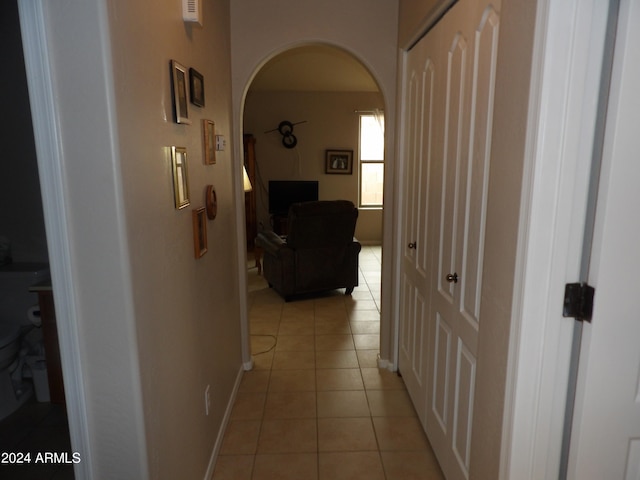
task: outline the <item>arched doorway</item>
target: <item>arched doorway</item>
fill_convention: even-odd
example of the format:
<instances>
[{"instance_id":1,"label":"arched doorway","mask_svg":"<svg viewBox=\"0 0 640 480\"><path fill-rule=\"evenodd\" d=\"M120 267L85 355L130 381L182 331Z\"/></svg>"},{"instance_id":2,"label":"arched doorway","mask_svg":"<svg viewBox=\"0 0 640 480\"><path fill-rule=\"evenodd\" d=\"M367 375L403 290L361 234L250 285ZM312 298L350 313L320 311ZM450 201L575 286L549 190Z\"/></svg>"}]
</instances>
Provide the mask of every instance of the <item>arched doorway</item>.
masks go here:
<instances>
[{"instance_id":1,"label":"arched doorway","mask_svg":"<svg viewBox=\"0 0 640 480\"><path fill-rule=\"evenodd\" d=\"M257 73L250 86L245 100L243 124L243 134L252 134L259 149L259 181L254 189L256 200L257 226L269 227L267 186L269 180L311 179L320 181L321 198L346 198L361 207L359 191L360 181L357 165L359 146L359 118L363 115L376 115L383 118L384 100L376 83L364 66L350 54L338 48L325 45L310 45L287 50L268 61ZM382 209L369 206L360 215L356 236L363 244L380 244L382 240ZM354 167L350 175L330 175L325 172L325 152L330 149L354 151ZM282 122L290 122L297 142L292 149L282 144L284 139L278 128Z\"/></svg>"},{"instance_id":2,"label":"arched doorway","mask_svg":"<svg viewBox=\"0 0 640 480\"><path fill-rule=\"evenodd\" d=\"M291 180L318 181L319 199L349 199L360 208L356 236L363 245L362 272L360 283L371 287L372 300L379 317L381 290L381 249L383 234L383 205L364 204L362 194L363 178L360 159L360 143L361 121L362 117L373 117L381 125L380 136L384 143L384 113L385 99L372 75L362 63L346 50L324 44L315 44L294 47L272 57L255 74L248 88L243 105L243 133L255 151L255 164L247 165L252 186L251 192L246 193L247 210L246 231L248 248L252 247L252 237L262 229L278 230L269 207L269 180ZM348 175L335 175L326 170L327 149L353 152L353 164ZM265 286L258 277L252 253L250 251L248 279L250 293ZM285 123L295 137L295 146L287 145L281 127ZM379 186L381 199L383 182L381 176Z\"/></svg>"}]
</instances>

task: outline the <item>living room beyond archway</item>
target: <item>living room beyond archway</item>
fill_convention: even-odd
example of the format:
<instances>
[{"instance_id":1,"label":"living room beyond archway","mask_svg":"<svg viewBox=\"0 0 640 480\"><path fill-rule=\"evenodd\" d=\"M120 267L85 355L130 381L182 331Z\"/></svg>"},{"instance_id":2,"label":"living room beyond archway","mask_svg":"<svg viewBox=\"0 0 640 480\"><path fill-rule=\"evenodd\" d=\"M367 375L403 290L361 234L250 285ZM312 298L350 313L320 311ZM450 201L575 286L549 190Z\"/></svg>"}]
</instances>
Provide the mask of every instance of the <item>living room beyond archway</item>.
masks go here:
<instances>
[{"instance_id":1,"label":"living room beyond archway","mask_svg":"<svg viewBox=\"0 0 640 480\"><path fill-rule=\"evenodd\" d=\"M309 45L288 50L274 57L261 68L250 85L245 101L243 121L243 134L252 136L255 142L256 164L254 191L257 229L273 227L269 207L269 181L301 180L318 182L318 199L347 199L360 207L360 182L359 153L364 150L359 145L361 115L375 115L378 122L384 123L384 98L372 76L364 66L349 53L338 48L325 45ZM360 208L356 237L364 244L382 244L382 204ZM327 163L332 152L348 155L349 164L342 169L334 169ZM288 148L284 143L283 127L286 133L291 129L296 141L294 148Z\"/></svg>"},{"instance_id":2,"label":"living room beyond archway","mask_svg":"<svg viewBox=\"0 0 640 480\"><path fill-rule=\"evenodd\" d=\"M254 152L254 164L249 167L252 189L247 195L247 202L254 201L253 218L247 217L247 232L248 248L252 249L252 238L258 231L271 229L283 233L282 219L274 215L269 200L269 183L286 182L314 183L318 200L349 200L359 208L355 237L363 244L363 253L369 253L371 248L376 248L377 254L361 256L361 267L376 268L376 272L367 272L368 281L372 284L379 311L380 291L380 262L383 231L381 191L377 201L371 201L371 197L364 197L365 206L362 202L362 175L361 156L360 137L362 118L373 116L384 133L384 98L377 84L367 69L351 54L341 49L326 45L308 45L288 50L274 57L259 70L249 88L245 99L243 121L245 140L251 142ZM253 253L249 252L249 290L257 273ZM382 169L383 163L366 165L364 173ZM290 149L285 143L287 131L295 136L294 144ZM378 267L368 265L373 257ZM367 283L366 279L361 275L361 283Z\"/></svg>"}]
</instances>

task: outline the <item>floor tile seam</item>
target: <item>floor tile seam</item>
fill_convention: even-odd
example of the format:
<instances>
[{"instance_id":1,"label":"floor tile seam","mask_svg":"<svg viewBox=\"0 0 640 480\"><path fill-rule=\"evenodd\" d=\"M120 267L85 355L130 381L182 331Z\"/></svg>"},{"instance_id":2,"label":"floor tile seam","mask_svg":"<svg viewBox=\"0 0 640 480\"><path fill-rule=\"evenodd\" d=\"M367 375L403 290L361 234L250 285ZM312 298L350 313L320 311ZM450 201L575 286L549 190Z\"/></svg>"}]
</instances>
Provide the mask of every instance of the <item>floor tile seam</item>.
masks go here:
<instances>
[{"instance_id":1,"label":"floor tile seam","mask_svg":"<svg viewBox=\"0 0 640 480\"><path fill-rule=\"evenodd\" d=\"M315 377L316 377L314 369L299 369L298 371L303 372L310 371L314 371L314 389L304 388L300 387L299 389L294 387L291 389L283 389L285 390L278 389L274 390L271 388L271 384L267 385L266 393L292 393L313 392L317 392ZM285 370L278 370L281 371L287 371Z\"/></svg>"},{"instance_id":2,"label":"floor tile seam","mask_svg":"<svg viewBox=\"0 0 640 480\"><path fill-rule=\"evenodd\" d=\"M317 390L270 390L266 393L317 393Z\"/></svg>"},{"instance_id":3,"label":"floor tile seam","mask_svg":"<svg viewBox=\"0 0 640 480\"><path fill-rule=\"evenodd\" d=\"M382 453L420 453L422 450L365 450L358 449L354 450L324 450L296 452L267 452L252 454L220 454L219 457L241 457L258 456L262 457L269 456L282 456L296 454L312 454L319 455L337 453L358 453L378 451Z\"/></svg>"},{"instance_id":4,"label":"floor tile seam","mask_svg":"<svg viewBox=\"0 0 640 480\"><path fill-rule=\"evenodd\" d=\"M279 338L290 337L314 337L317 335L313 334L282 334L278 333L276 336Z\"/></svg>"},{"instance_id":5,"label":"floor tile seam","mask_svg":"<svg viewBox=\"0 0 640 480\"><path fill-rule=\"evenodd\" d=\"M317 420L317 427L316 429L318 437L317 446L318 444L318 453L330 453L365 452L380 452L380 448L375 430L375 425L372 418L369 414L369 416L355 417L319 417ZM337 420L355 419L359 420L364 418L369 418L371 427L374 434L374 438L376 439L376 449L372 449L362 450L358 449L354 450L330 450L328 451L324 450L320 450L320 428L319 421L324 420L339 419Z\"/></svg>"},{"instance_id":6,"label":"floor tile seam","mask_svg":"<svg viewBox=\"0 0 640 480\"><path fill-rule=\"evenodd\" d=\"M343 453L367 453L376 452L380 453L380 450L376 449L368 449L370 450L362 449L357 449L353 450L349 449L350 450L318 450L318 455L324 454Z\"/></svg>"},{"instance_id":7,"label":"floor tile seam","mask_svg":"<svg viewBox=\"0 0 640 480\"><path fill-rule=\"evenodd\" d=\"M372 419L409 419L418 418L414 415L396 415L382 414L372 413L371 416Z\"/></svg>"},{"instance_id":8,"label":"floor tile seam","mask_svg":"<svg viewBox=\"0 0 640 480\"><path fill-rule=\"evenodd\" d=\"M264 417L263 422L264 420L268 421L289 420L309 420L321 418L325 418L323 417L318 417L317 413L316 411L315 415L302 416L278 416L280 415L273 416L269 415Z\"/></svg>"},{"instance_id":9,"label":"floor tile seam","mask_svg":"<svg viewBox=\"0 0 640 480\"><path fill-rule=\"evenodd\" d=\"M372 413L371 418L371 422L373 430L377 448L378 453L381 463L383 463L382 460L381 448L378 431L377 432L376 426L373 415ZM386 469L385 471L384 469L384 463L383 465L383 471L386 479L387 475ZM369 404L369 408L371 412L371 408ZM368 397L367 400L368 402Z\"/></svg>"},{"instance_id":10,"label":"floor tile seam","mask_svg":"<svg viewBox=\"0 0 640 480\"><path fill-rule=\"evenodd\" d=\"M372 290L372 286L375 287L379 288L380 284L380 282L379 280L369 279L365 278L365 282L366 282L369 289L372 295L374 294Z\"/></svg>"},{"instance_id":11,"label":"floor tile seam","mask_svg":"<svg viewBox=\"0 0 640 480\"><path fill-rule=\"evenodd\" d=\"M317 388L316 393L341 392L365 392L365 388L334 388L332 389L318 389Z\"/></svg>"},{"instance_id":12,"label":"floor tile seam","mask_svg":"<svg viewBox=\"0 0 640 480\"><path fill-rule=\"evenodd\" d=\"M367 387L365 384L365 390L368 391L388 392L395 391L405 391L405 389L400 387L398 388L382 388L374 386L372 387Z\"/></svg>"},{"instance_id":13,"label":"floor tile seam","mask_svg":"<svg viewBox=\"0 0 640 480\"><path fill-rule=\"evenodd\" d=\"M317 448L316 457L317 461L316 462L317 468L316 475L319 480L320 478L320 463L319 459L320 447L320 430L318 413L319 409L318 396L316 392L316 418L315 422L316 434L316 450ZM316 376L316 383L317 381L317 374Z\"/></svg>"},{"instance_id":14,"label":"floor tile seam","mask_svg":"<svg viewBox=\"0 0 640 480\"><path fill-rule=\"evenodd\" d=\"M264 424L264 407L263 409L262 416L260 420L258 431L258 435L254 450L254 452L251 464L251 469L250 478L254 478L253 477L256 470L256 457L257 457ZM266 403L266 394L265 396L265 405Z\"/></svg>"},{"instance_id":15,"label":"floor tile seam","mask_svg":"<svg viewBox=\"0 0 640 480\"><path fill-rule=\"evenodd\" d=\"M352 419L358 419L372 418L369 412L368 414L364 414L359 416L351 414L348 416L337 416L333 415L321 416L317 416L318 421L319 420L331 420Z\"/></svg>"},{"instance_id":16,"label":"floor tile seam","mask_svg":"<svg viewBox=\"0 0 640 480\"><path fill-rule=\"evenodd\" d=\"M287 353L307 353L311 352L316 353L315 347L314 345L313 349L283 349L275 350L276 352Z\"/></svg>"}]
</instances>

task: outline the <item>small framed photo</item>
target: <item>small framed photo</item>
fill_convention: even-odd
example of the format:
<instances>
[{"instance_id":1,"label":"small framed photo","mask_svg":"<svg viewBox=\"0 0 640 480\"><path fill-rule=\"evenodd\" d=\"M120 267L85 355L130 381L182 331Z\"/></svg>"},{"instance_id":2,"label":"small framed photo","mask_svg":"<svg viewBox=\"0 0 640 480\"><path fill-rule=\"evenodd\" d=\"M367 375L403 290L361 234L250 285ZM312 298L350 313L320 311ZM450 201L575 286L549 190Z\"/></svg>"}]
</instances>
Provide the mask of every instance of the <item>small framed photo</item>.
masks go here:
<instances>
[{"instance_id":1,"label":"small framed photo","mask_svg":"<svg viewBox=\"0 0 640 480\"><path fill-rule=\"evenodd\" d=\"M187 85L188 81L186 68L173 59L171 62L173 93L173 100L175 115L175 119L176 123L185 124L190 124L188 109Z\"/></svg>"},{"instance_id":2,"label":"small framed photo","mask_svg":"<svg viewBox=\"0 0 640 480\"><path fill-rule=\"evenodd\" d=\"M191 103L199 107L204 107L205 103L204 90L204 80L203 75L191 67L189 70L190 86L190 95Z\"/></svg>"},{"instance_id":3,"label":"small framed photo","mask_svg":"<svg viewBox=\"0 0 640 480\"><path fill-rule=\"evenodd\" d=\"M189 195L188 170L187 163L187 150L183 147L172 146L171 151L173 178L174 192L174 202L176 210L184 208L190 204Z\"/></svg>"},{"instance_id":4,"label":"small framed photo","mask_svg":"<svg viewBox=\"0 0 640 480\"><path fill-rule=\"evenodd\" d=\"M345 174L350 175L353 171L353 150L326 150L325 169L325 174Z\"/></svg>"},{"instance_id":5,"label":"small framed photo","mask_svg":"<svg viewBox=\"0 0 640 480\"><path fill-rule=\"evenodd\" d=\"M202 257L207 251L207 236L205 207L200 207L192 211L193 227L194 249L194 254L196 259Z\"/></svg>"},{"instance_id":6,"label":"small framed photo","mask_svg":"<svg viewBox=\"0 0 640 480\"><path fill-rule=\"evenodd\" d=\"M204 147L204 161L205 165L210 165L216 163L216 154L215 156L216 149L215 126L213 121L204 119L202 122L203 127Z\"/></svg>"}]
</instances>

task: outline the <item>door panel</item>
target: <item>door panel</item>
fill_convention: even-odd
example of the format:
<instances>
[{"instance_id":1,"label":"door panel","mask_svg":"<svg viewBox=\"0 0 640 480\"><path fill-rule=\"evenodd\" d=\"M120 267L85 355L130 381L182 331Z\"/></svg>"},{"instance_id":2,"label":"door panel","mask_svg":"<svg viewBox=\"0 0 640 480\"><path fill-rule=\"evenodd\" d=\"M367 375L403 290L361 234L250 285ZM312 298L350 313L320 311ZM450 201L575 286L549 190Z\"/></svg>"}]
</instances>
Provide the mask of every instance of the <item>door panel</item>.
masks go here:
<instances>
[{"instance_id":1,"label":"door panel","mask_svg":"<svg viewBox=\"0 0 640 480\"><path fill-rule=\"evenodd\" d=\"M459 339L458 343L457 356L456 389L455 398L453 437L453 447L456 459L465 476L468 477L469 471L471 435L471 428L475 382L476 362L475 355L468 350L463 342Z\"/></svg>"},{"instance_id":2,"label":"door panel","mask_svg":"<svg viewBox=\"0 0 640 480\"><path fill-rule=\"evenodd\" d=\"M444 321L438 312L436 316L435 334L433 354L434 359L433 366L433 378L431 410L439 424L441 430L446 431L449 424L449 416L448 412L449 402L450 366L452 336L452 332L448 322Z\"/></svg>"},{"instance_id":3,"label":"door panel","mask_svg":"<svg viewBox=\"0 0 640 480\"><path fill-rule=\"evenodd\" d=\"M458 228L458 204L460 189L460 164L463 153L463 121L465 104L464 97L465 80L464 76L467 50L465 41L459 33L455 35L447 56L446 75L444 88L446 92L446 102L443 120L445 127L443 143L445 147L441 160L442 169L439 188L441 193L438 268L438 291L449 303L453 302L453 296L455 289L455 285L444 281L447 274L455 272L457 261L457 247L456 243Z\"/></svg>"},{"instance_id":4,"label":"door panel","mask_svg":"<svg viewBox=\"0 0 640 480\"><path fill-rule=\"evenodd\" d=\"M430 275L430 233L428 222L431 152L432 123L434 103L434 85L435 71L424 45L408 57L406 67L407 77L406 96L407 112L405 123L406 133L406 160L403 173L404 182L402 242L403 249L401 321L400 325L399 368L421 419L424 425L426 399L428 327L428 306Z\"/></svg>"},{"instance_id":5,"label":"door panel","mask_svg":"<svg viewBox=\"0 0 640 480\"><path fill-rule=\"evenodd\" d=\"M403 317L408 319L401 337L401 347L403 358L405 359L404 368L404 374L409 375L422 385L426 377L425 351L422 347L426 340L425 339L427 332L425 327L426 311L426 307L424 299L418 290L412 286L405 276L403 288L404 293L407 297L403 299L403 304L408 310L403 312Z\"/></svg>"},{"instance_id":6,"label":"door panel","mask_svg":"<svg viewBox=\"0 0 640 480\"><path fill-rule=\"evenodd\" d=\"M417 215L416 220L421 248L417 249L417 259L416 268L421 278L428 278L428 256L429 246L428 242L429 232L428 218L429 202L430 171L431 157L431 142L430 138L432 131L431 121L433 116L434 72L433 62L428 61L422 75L422 88L421 95L422 101L420 110L421 116L421 131L423 135L421 139L421 154L416 160L420 167L420 172L417 176L419 187L419 194L415 197L417 201Z\"/></svg>"},{"instance_id":7,"label":"door panel","mask_svg":"<svg viewBox=\"0 0 640 480\"><path fill-rule=\"evenodd\" d=\"M405 187L403 194L403 241L407 245L420 238L415 247L405 251L402 271L403 309L400 325L401 330L400 367L417 411L444 472L449 480L469 477L474 394L475 390L477 341L481 322L479 316L481 296L485 225L487 202L499 16L496 3L460 0L407 55L404 86L405 138L406 151L403 156ZM426 350L422 356L413 352L421 346ZM424 362L422 368L417 368L416 361ZM406 371L411 371L411 379L406 378Z\"/></svg>"},{"instance_id":8,"label":"door panel","mask_svg":"<svg viewBox=\"0 0 640 480\"><path fill-rule=\"evenodd\" d=\"M477 330L479 321L480 294L482 286L482 257L484 249L484 230L488 191L489 166L493 111L493 92L494 76L497 59L498 23L499 18L494 8L488 8L477 31L474 55L474 62L471 122L469 135L471 147L468 177L475 180L467 183L467 198L465 226L465 243L463 250L465 255L461 286L463 294L462 311L468 323Z\"/></svg>"},{"instance_id":9,"label":"door panel","mask_svg":"<svg viewBox=\"0 0 640 480\"><path fill-rule=\"evenodd\" d=\"M467 400L457 398L459 377L458 355L459 347L459 324L460 283L446 279L449 274L461 278L464 214L466 186L467 137L466 126L469 105L467 91L469 83L467 78L468 42L464 31L449 17L442 20L443 36L448 47L444 58L446 71L443 85L446 101L442 119L445 128L443 136L444 149L439 157L441 168L433 190L437 200L437 210L438 242L436 288L432 298L431 313L436 319L436 333L432 347L433 354L438 356L438 361L433 363L433 369L429 373L434 388L433 403L427 413L427 433L446 476L464 477L469 474L465 469L461 469L457 460L457 443L466 443L470 437L457 438L454 422L458 415L457 408ZM447 331L447 336L439 335L439 331ZM430 421L433 415L438 422Z\"/></svg>"}]
</instances>

